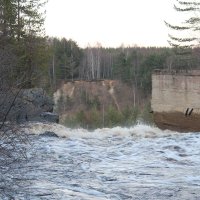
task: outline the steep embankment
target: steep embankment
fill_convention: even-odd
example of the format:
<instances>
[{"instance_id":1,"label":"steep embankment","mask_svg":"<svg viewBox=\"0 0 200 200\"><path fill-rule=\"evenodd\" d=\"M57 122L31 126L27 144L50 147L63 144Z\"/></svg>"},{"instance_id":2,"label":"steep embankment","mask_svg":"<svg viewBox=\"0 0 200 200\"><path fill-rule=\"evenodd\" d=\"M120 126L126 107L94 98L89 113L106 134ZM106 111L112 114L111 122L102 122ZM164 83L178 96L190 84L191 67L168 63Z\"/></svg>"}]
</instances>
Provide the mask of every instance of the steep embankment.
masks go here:
<instances>
[{"instance_id":1,"label":"steep embankment","mask_svg":"<svg viewBox=\"0 0 200 200\"><path fill-rule=\"evenodd\" d=\"M88 124L94 116L100 118L100 116L104 119L104 116L108 110L112 110L114 112L121 113L125 110L131 110L134 106L134 101L138 105L142 102L139 98L139 96L133 87L122 82L117 80L103 80L101 81L78 81L63 83L59 89L54 93L55 108L59 114L61 122L62 123L66 122L65 121L75 117L80 119L81 118L87 118Z\"/></svg>"}]
</instances>

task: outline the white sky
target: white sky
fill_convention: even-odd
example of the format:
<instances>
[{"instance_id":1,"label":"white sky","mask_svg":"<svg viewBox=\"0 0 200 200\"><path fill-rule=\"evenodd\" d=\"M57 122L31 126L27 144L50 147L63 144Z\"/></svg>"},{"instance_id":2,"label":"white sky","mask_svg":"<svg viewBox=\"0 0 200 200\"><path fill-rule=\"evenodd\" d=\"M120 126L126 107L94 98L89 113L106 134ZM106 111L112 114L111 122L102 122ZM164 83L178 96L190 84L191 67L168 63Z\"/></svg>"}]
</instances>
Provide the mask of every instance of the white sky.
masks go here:
<instances>
[{"instance_id":1,"label":"white sky","mask_svg":"<svg viewBox=\"0 0 200 200\"><path fill-rule=\"evenodd\" d=\"M119 47L122 43L131 46L137 45L138 46L168 46L168 42L167 42L169 30L164 24L164 20L170 22L177 18L178 13L173 10L173 4L176 0L49 0L46 8L47 12L45 26L47 35L51 36L64 37L76 41L80 47L86 47L89 42L92 46L99 42L105 47Z\"/></svg>"}]
</instances>

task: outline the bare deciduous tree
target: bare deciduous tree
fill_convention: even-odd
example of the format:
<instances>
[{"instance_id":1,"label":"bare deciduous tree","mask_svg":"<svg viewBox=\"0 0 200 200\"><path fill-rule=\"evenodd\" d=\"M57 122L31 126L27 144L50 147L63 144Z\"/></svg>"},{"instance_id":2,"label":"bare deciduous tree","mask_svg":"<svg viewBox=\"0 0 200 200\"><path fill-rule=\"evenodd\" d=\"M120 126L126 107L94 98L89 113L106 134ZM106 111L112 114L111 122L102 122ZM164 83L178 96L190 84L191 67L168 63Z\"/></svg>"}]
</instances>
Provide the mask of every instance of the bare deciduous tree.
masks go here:
<instances>
[{"instance_id":1,"label":"bare deciduous tree","mask_svg":"<svg viewBox=\"0 0 200 200\"><path fill-rule=\"evenodd\" d=\"M15 163L26 157L24 144L27 142L27 137L19 130L19 126L15 120L8 120L9 118L11 119L10 114L12 111L12 115L16 111L15 104L17 98L20 94L21 90L21 86L24 84L23 77L16 79L12 77L12 73L15 69L16 58L13 52L12 46L7 45L5 48L0 49L0 112L0 170L0 198L3 198L2 194L3 195L9 196L9 192L7 192L11 187L11 182L7 180L8 174L12 174L11 166Z\"/></svg>"}]
</instances>

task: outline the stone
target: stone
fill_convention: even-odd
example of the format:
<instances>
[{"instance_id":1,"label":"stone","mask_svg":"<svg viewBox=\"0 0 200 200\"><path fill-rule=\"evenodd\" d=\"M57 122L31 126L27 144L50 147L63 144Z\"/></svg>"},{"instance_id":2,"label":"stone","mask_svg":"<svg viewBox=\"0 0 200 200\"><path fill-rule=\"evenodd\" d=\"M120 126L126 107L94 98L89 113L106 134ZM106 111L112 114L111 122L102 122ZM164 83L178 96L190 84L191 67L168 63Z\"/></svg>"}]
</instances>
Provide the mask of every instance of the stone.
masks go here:
<instances>
[{"instance_id":1,"label":"stone","mask_svg":"<svg viewBox=\"0 0 200 200\"><path fill-rule=\"evenodd\" d=\"M11 91L11 90L6 91L5 89L4 93L0 93L0 111L1 109L0 117L0 121L4 121L6 115L6 121L15 121L18 123L22 123L28 121L47 121L57 123L59 122L59 117L57 114L53 113L54 103L53 101L46 93L42 88L33 88L29 89L25 89L21 90L17 97L15 94L17 94L17 89ZM7 115L5 114L8 113Z\"/></svg>"},{"instance_id":2,"label":"stone","mask_svg":"<svg viewBox=\"0 0 200 200\"><path fill-rule=\"evenodd\" d=\"M40 114L40 116L42 120L55 123L59 123L59 116L57 114L48 112L44 112Z\"/></svg>"},{"instance_id":3,"label":"stone","mask_svg":"<svg viewBox=\"0 0 200 200\"><path fill-rule=\"evenodd\" d=\"M47 112L53 112L53 108L54 104L53 100L48 96L42 88L34 88L32 89L24 89L22 95L22 99L28 102L30 102L35 106L41 108L41 109L46 111Z\"/></svg>"},{"instance_id":4,"label":"stone","mask_svg":"<svg viewBox=\"0 0 200 200\"><path fill-rule=\"evenodd\" d=\"M59 136L55 133L50 131L45 131L44 133L40 134L40 136L49 137L57 137Z\"/></svg>"}]
</instances>

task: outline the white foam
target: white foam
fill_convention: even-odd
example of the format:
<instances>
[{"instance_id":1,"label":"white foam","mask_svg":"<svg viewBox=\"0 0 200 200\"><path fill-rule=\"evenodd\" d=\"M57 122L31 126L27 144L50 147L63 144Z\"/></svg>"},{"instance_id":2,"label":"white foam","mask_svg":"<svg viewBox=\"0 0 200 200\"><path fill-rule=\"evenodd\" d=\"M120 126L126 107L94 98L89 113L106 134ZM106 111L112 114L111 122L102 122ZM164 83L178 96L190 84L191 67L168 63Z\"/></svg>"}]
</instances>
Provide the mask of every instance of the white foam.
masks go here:
<instances>
[{"instance_id":1,"label":"white foam","mask_svg":"<svg viewBox=\"0 0 200 200\"><path fill-rule=\"evenodd\" d=\"M137 125L130 127L119 127L109 128L95 129L94 131L90 131L81 128L75 129L68 128L62 125L54 123L31 122L26 125L26 126L22 128L27 134L34 134L38 135L43 133L46 131L50 131L55 133L60 137L68 137L72 138L76 137L81 138L98 138L116 136L134 137L139 138L147 138L162 137L169 136L173 134L178 134L177 132L173 132L168 130L163 131L156 127L148 125L146 125L138 123Z\"/></svg>"}]
</instances>

